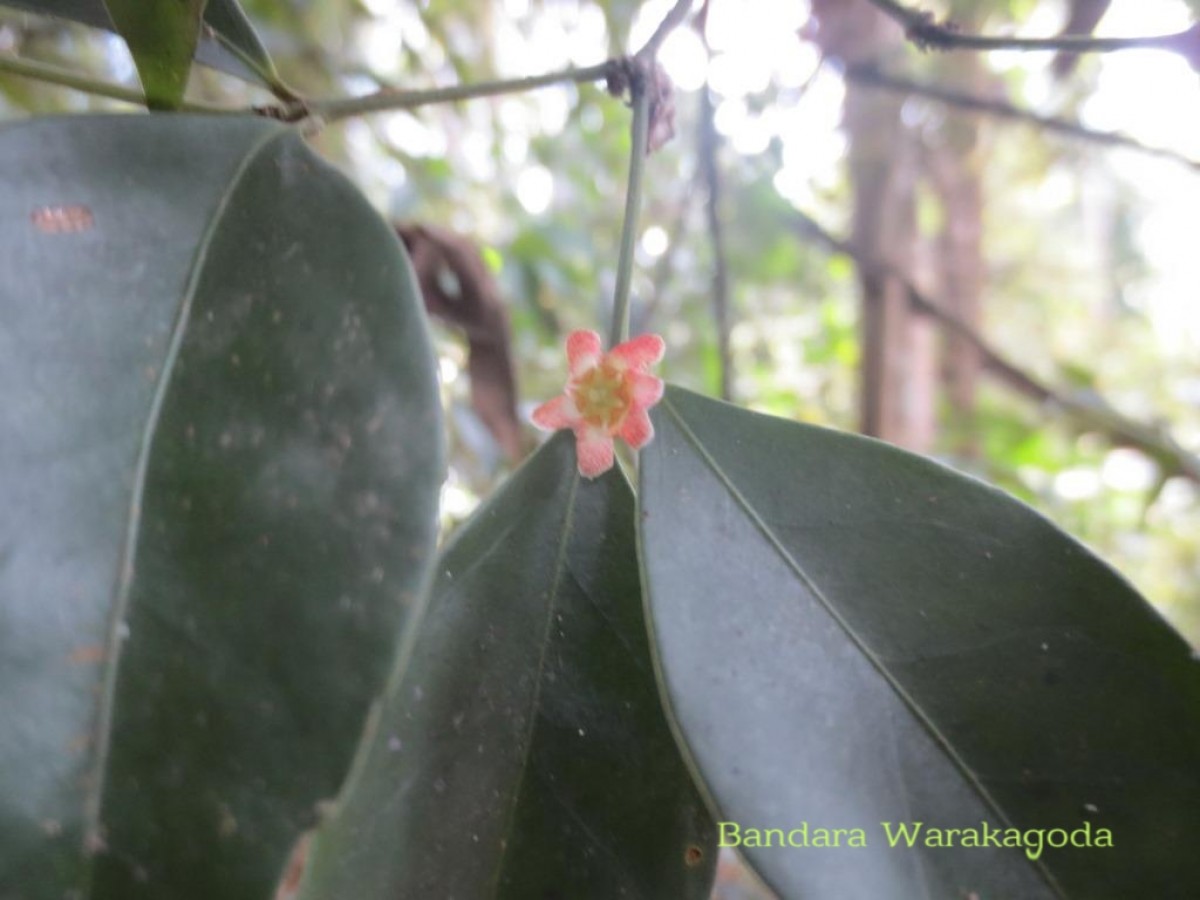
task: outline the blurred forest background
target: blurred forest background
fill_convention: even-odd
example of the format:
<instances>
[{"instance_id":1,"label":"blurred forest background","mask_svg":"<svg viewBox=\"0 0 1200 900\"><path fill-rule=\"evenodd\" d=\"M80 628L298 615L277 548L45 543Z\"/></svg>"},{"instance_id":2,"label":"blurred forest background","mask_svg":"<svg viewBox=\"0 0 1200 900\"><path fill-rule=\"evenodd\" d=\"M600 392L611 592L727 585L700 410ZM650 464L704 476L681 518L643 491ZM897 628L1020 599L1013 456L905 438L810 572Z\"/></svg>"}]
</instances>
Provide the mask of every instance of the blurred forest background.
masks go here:
<instances>
[{"instance_id":1,"label":"blurred forest background","mask_svg":"<svg viewBox=\"0 0 1200 900\"><path fill-rule=\"evenodd\" d=\"M1200 51L1137 50L1074 57L1050 52L921 52L868 0L697 0L699 12L664 44L659 58L675 86L675 138L650 159L634 284L633 332L656 330L669 341L664 374L673 381L777 415L875 434L998 484L1036 507L1121 569L1193 642L1200 642L1200 262ZM574 327L607 328L629 147L628 110L599 84L564 84L533 91L339 121L313 135L313 143L403 229L433 309L453 455L444 500L447 528L462 519L537 439L525 421L532 406L561 389L564 335ZM304 95L320 98L525 76L603 61L638 48L672 5L668 0L244 0L284 78ZM1183 0L932 0L922 6L974 33L1049 36L1066 30L1118 36L1182 32L1197 13ZM0 54L51 62L133 86L137 79L123 44L111 35L7 9L0 11ZM5 118L132 107L0 73L0 110ZM272 100L225 75L197 68L189 96L229 106Z\"/></svg>"}]
</instances>

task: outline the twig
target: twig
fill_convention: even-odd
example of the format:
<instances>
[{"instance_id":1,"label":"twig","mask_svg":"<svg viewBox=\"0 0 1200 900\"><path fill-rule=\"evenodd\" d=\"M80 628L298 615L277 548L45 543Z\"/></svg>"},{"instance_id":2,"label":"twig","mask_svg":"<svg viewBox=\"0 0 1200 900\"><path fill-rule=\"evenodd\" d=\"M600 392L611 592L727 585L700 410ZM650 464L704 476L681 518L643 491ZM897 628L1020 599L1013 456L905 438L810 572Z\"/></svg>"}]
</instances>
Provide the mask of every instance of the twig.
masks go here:
<instances>
[{"instance_id":1,"label":"twig","mask_svg":"<svg viewBox=\"0 0 1200 900\"><path fill-rule=\"evenodd\" d=\"M1200 171L1200 161L1169 149L1148 145L1120 133L1090 129L1070 120L1040 114L1008 103L886 73L873 66L848 66L844 74L846 78L858 83L896 92L918 95L952 106L1010 120L1027 122L1047 131L1102 145L1123 147L1176 162Z\"/></svg>"},{"instance_id":2,"label":"twig","mask_svg":"<svg viewBox=\"0 0 1200 900\"><path fill-rule=\"evenodd\" d=\"M650 95L643 78L635 78L630 81L633 109L630 163L619 251L609 345L614 347L629 337L630 292L634 251L638 224L650 113Z\"/></svg>"},{"instance_id":3,"label":"twig","mask_svg":"<svg viewBox=\"0 0 1200 900\"><path fill-rule=\"evenodd\" d=\"M92 95L145 107L146 102L144 94L139 90L129 88L56 66L47 63L0 54L0 71L75 90ZM213 113L246 112L197 102L185 102L180 108L186 111Z\"/></svg>"},{"instance_id":4,"label":"twig","mask_svg":"<svg viewBox=\"0 0 1200 900\"><path fill-rule=\"evenodd\" d=\"M677 0L647 42L633 57L610 64L606 71L610 92L618 93L623 89L628 88L632 110L630 161L614 294L613 315L610 331L610 347L628 339L630 320L630 292L634 254L640 212L643 176L646 158L652 147L650 142L652 126L669 125L665 135L670 136L669 121L672 111L651 107L663 101L656 56L658 48L673 29L682 23L691 7L691 0Z\"/></svg>"},{"instance_id":5,"label":"twig","mask_svg":"<svg viewBox=\"0 0 1200 900\"><path fill-rule=\"evenodd\" d=\"M721 183L718 162L718 139L714 123L714 110L710 88L706 84L701 95L699 148L700 162L707 193L706 215L713 262L712 279L712 297L718 352L720 397L725 400L732 400L732 369L730 347L730 294L727 257L720 211Z\"/></svg>"},{"instance_id":6,"label":"twig","mask_svg":"<svg viewBox=\"0 0 1200 900\"><path fill-rule=\"evenodd\" d=\"M1186 450L1166 430L1130 419L1094 393L1086 396L1059 391L1019 368L995 349L972 327L947 310L944 305L922 292L896 267L879 261L866 259L851 243L835 236L806 214L795 210L797 230L805 237L814 238L831 252L848 257L863 269L889 275L901 282L913 309L932 318L974 347L988 370L1009 386L1041 403L1057 407L1085 427L1103 432L1116 444L1137 448L1155 460L1165 473L1184 477L1200 484L1200 458Z\"/></svg>"},{"instance_id":7,"label":"twig","mask_svg":"<svg viewBox=\"0 0 1200 900\"><path fill-rule=\"evenodd\" d=\"M633 59L611 59L591 66L565 69L533 76L409 91L402 91L387 87L363 96L322 100L293 99L284 103L242 108L223 107L188 101L182 107L186 111L237 114L251 113L288 122L296 122L312 117L327 122L383 111L413 109L428 105L529 91L560 83L581 83L612 80L615 75L626 77L631 69L653 59L663 40L685 17L691 6L691 0L679 0L653 34ZM138 91L98 80L46 64L0 55L0 70L96 95L144 106L144 96ZM271 87L290 93L281 82Z\"/></svg>"},{"instance_id":8,"label":"twig","mask_svg":"<svg viewBox=\"0 0 1200 900\"><path fill-rule=\"evenodd\" d=\"M692 6L692 0L677 0L675 6L669 11L645 45L635 53L635 58L642 60L653 59L661 45L673 30L681 24L686 17Z\"/></svg>"},{"instance_id":9,"label":"twig","mask_svg":"<svg viewBox=\"0 0 1200 900\"><path fill-rule=\"evenodd\" d=\"M354 116L383 111L418 108L422 106L527 91L559 83L573 82L578 83L606 80L619 62L613 59L603 63L582 68L571 68L523 78L454 85L424 90L402 91L387 88L359 97L307 102L307 112L330 122Z\"/></svg>"},{"instance_id":10,"label":"twig","mask_svg":"<svg viewBox=\"0 0 1200 900\"><path fill-rule=\"evenodd\" d=\"M893 0L867 0L902 26L908 39L922 49L947 50L976 50L1069 51L1074 53L1109 52L1132 49L1162 49L1188 54L1190 46L1196 43L1200 34L1200 24L1182 32L1163 35L1099 38L1088 35L1064 35L1042 38L1031 38L977 35L961 32L951 22L939 22L932 13L911 7Z\"/></svg>"}]
</instances>

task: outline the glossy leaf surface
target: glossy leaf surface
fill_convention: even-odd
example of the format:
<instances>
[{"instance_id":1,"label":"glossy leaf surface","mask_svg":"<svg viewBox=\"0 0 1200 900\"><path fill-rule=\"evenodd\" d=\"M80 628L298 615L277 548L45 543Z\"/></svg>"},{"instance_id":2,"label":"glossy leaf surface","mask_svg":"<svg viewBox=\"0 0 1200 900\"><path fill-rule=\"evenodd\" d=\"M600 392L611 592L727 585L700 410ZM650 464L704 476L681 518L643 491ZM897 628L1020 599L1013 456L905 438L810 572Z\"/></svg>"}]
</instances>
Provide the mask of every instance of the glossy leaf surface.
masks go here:
<instances>
[{"instance_id":1,"label":"glossy leaf surface","mask_svg":"<svg viewBox=\"0 0 1200 900\"><path fill-rule=\"evenodd\" d=\"M0 293L0 697L0 896L8 900L267 898L296 836L316 821L316 803L335 794L348 768L371 700L381 688L432 547L441 463L440 424L431 351L413 280L395 235L345 179L314 156L290 130L259 119L176 116L52 118L0 129L0 266L6 274Z\"/></svg>"},{"instance_id":2,"label":"glossy leaf surface","mask_svg":"<svg viewBox=\"0 0 1200 900\"><path fill-rule=\"evenodd\" d=\"M337 813L310 846L302 898L377 900L441 897L486 898L679 898L707 898L715 861L713 828L663 718L650 659L637 574L632 492L615 470L592 482L578 477L571 437L561 433L545 445L465 526L443 555L430 605Z\"/></svg>"},{"instance_id":3,"label":"glossy leaf surface","mask_svg":"<svg viewBox=\"0 0 1200 900\"><path fill-rule=\"evenodd\" d=\"M270 86L278 84L278 77L263 44L236 0L208 0L204 13L204 24L195 57L201 63L244 79ZM103 0L0 0L4 5L78 22L93 27L113 31L117 30ZM148 5L142 0L122 0L126 6L135 7Z\"/></svg>"},{"instance_id":4,"label":"glossy leaf surface","mask_svg":"<svg viewBox=\"0 0 1200 900\"><path fill-rule=\"evenodd\" d=\"M766 417L670 388L654 416L658 437L642 454L640 537L652 617L669 704L721 818L751 828L808 829L808 849L744 848L754 866L785 898L894 897L1192 897L1200 886L1200 665L1183 642L1123 579L1050 523L1007 495L924 459L869 439ZM980 822L1026 829L1111 829L1114 847L1044 849L1036 861L1014 847L951 847L889 848L882 822L981 830ZM815 848L816 828L863 829L866 847Z\"/></svg>"}]
</instances>

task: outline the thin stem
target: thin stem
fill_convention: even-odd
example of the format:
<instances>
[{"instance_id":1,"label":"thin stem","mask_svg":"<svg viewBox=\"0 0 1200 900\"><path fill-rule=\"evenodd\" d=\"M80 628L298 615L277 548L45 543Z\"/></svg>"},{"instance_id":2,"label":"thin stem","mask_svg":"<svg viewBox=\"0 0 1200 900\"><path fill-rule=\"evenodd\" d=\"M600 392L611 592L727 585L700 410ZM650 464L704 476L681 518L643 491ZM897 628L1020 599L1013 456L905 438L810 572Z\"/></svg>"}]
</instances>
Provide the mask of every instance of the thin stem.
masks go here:
<instances>
[{"instance_id":1,"label":"thin stem","mask_svg":"<svg viewBox=\"0 0 1200 900\"><path fill-rule=\"evenodd\" d=\"M1011 36L988 36L965 33L958 30L951 24L937 21L933 14L892 0L868 0L876 7L903 27L909 40L921 47L942 50L992 50L1098 52L1111 52L1132 49L1162 49L1185 53L1188 42L1194 40L1199 25L1180 33L1147 36L1098 38L1085 35L1064 35L1042 38L1026 38Z\"/></svg>"},{"instance_id":2,"label":"thin stem","mask_svg":"<svg viewBox=\"0 0 1200 900\"><path fill-rule=\"evenodd\" d=\"M952 107L1015 121L1027 122L1046 131L1108 146L1119 146L1170 160L1200 171L1200 161L1169 149L1148 145L1120 133L1087 128L1071 120L1039 114L1004 101L992 99L886 73L872 66L851 66L846 69L845 77L851 81L885 90L922 96Z\"/></svg>"},{"instance_id":3,"label":"thin stem","mask_svg":"<svg viewBox=\"0 0 1200 900\"><path fill-rule=\"evenodd\" d=\"M664 40L677 27L682 23L692 6L692 0L677 0L675 6L669 11L645 45L634 55L639 59L653 59Z\"/></svg>"},{"instance_id":4,"label":"thin stem","mask_svg":"<svg viewBox=\"0 0 1200 900\"><path fill-rule=\"evenodd\" d=\"M631 82L633 113L631 131L630 163L616 277L612 325L610 331L610 347L629 339L630 293L634 252L640 208L644 167L646 158L650 111L650 95L643 77L634 77Z\"/></svg>"},{"instance_id":5,"label":"thin stem","mask_svg":"<svg viewBox=\"0 0 1200 900\"><path fill-rule=\"evenodd\" d=\"M42 62L0 54L0 71L27 78L76 90L87 94L129 103L145 107L145 97L141 91L93 78L89 76ZM229 109L206 104L185 102L181 108L188 111L201 112L235 112Z\"/></svg>"},{"instance_id":6,"label":"thin stem","mask_svg":"<svg viewBox=\"0 0 1200 900\"><path fill-rule=\"evenodd\" d=\"M354 116L383 111L418 108L422 106L527 91L559 83L573 82L578 83L599 81L607 77L613 65L611 60L588 67L567 69L523 78L454 85L426 90L402 91L386 88L365 96L325 101L309 101L306 108L309 112L328 121L335 121Z\"/></svg>"},{"instance_id":7,"label":"thin stem","mask_svg":"<svg viewBox=\"0 0 1200 900\"><path fill-rule=\"evenodd\" d=\"M644 167L649 148L652 80L656 78L656 53L670 32L681 24L691 8L692 0L678 0L643 47L638 50L630 62L628 73L632 108L630 163L614 293L613 314L609 345L614 346L629 338L630 318L630 298L632 271L640 210Z\"/></svg>"}]
</instances>

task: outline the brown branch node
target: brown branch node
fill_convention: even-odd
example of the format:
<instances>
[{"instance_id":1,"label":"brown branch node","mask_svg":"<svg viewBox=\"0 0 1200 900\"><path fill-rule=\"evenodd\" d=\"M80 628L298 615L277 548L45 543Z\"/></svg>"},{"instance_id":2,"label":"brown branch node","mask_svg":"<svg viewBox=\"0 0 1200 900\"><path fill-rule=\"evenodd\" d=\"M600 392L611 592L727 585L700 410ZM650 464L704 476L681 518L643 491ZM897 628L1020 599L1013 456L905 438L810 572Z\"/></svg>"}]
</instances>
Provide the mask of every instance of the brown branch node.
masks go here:
<instances>
[{"instance_id":1,"label":"brown branch node","mask_svg":"<svg viewBox=\"0 0 1200 900\"><path fill-rule=\"evenodd\" d=\"M905 32L906 38L922 51L935 50L943 51L952 48L953 38L961 32L961 28L949 19L939 22L932 12L921 10L914 10L912 20L907 26Z\"/></svg>"},{"instance_id":2,"label":"brown branch node","mask_svg":"<svg viewBox=\"0 0 1200 900\"><path fill-rule=\"evenodd\" d=\"M267 104L251 106L251 111L254 115L288 124L296 123L308 118L312 113L307 103L299 98L278 104Z\"/></svg>"},{"instance_id":3,"label":"brown branch node","mask_svg":"<svg viewBox=\"0 0 1200 900\"><path fill-rule=\"evenodd\" d=\"M628 104L631 98L640 78L640 69L634 56L625 56L609 60L606 65L605 78L606 91L612 96L619 99L625 99Z\"/></svg>"},{"instance_id":4,"label":"brown branch node","mask_svg":"<svg viewBox=\"0 0 1200 900\"><path fill-rule=\"evenodd\" d=\"M675 136L675 109L673 84L661 65L651 58L639 55L612 59L605 74L606 90L611 96L624 99L628 105L632 105L634 97L644 91L649 94L649 126L645 151L647 155L657 151Z\"/></svg>"}]
</instances>

